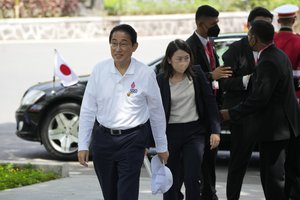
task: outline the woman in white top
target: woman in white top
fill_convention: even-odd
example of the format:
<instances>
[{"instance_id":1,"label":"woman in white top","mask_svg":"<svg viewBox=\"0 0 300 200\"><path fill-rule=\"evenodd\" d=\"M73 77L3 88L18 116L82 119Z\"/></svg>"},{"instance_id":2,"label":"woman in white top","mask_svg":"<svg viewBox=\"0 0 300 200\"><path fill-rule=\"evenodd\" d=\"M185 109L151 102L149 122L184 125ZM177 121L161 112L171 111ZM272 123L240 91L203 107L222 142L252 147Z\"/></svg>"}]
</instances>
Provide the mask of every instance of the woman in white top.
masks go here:
<instances>
[{"instance_id":1,"label":"woman in white top","mask_svg":"<svg viewBox=\"0 0 300 200\"><path fill-rule=\"evenodd\" d=\"M166 117L167 129L168 149L170 153L167 165L173 173L173 184L169 191L164 194L164 200L179 200L180 180L182 176L185 184L186 191L185 195L187 200L196 200L200 199L201 166L205 143L205 139L206 135L210 135L210 142L211 148L215 148L219 145L220 139L219 135L220 131L220 125L217 105L216 100L209 83L204 74L199 66L192 66L192 53L187 43L179 38L169 43L162 65L163 73L157 76L157 80L159 85Z\"/></svg>"}]
</instances>

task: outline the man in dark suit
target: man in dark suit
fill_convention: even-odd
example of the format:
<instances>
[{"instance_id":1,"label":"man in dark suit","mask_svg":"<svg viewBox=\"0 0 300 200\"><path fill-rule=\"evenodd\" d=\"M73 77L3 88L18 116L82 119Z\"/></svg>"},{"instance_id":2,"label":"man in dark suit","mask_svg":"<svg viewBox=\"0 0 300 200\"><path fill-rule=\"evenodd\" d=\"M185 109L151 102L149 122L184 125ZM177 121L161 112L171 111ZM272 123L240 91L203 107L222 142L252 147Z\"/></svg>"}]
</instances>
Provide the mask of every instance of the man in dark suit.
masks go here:
<instances>
[{"instance_id":1,"label":"man in dark suit","mask_svg":"<svg viewBox=\"0 0 300 200\"><path fill-rule=\"evenodd\" d=\"M252 50L248 42L248 38L247 37L235 42L230 45L228 50L222 56L225 66L230 66L233 72L232 76L226 79L223 79L219 82L223 91L223 101L222 108L230 108L242 102L247 97L248 91L247 89L250 76L253 73L257 59L258 52ZM228 172L226 189L227 200L238 200L240 196L243 180L252 152L256 140L255 136L249 128L248 125L248 119L244 117L244 119L234 123L230 123L231 140L230 143L230 158L228 166ZM264 20L272 23L273 15L267 9L260 7L256 7L249 13L248 20L248 29L255 20Z\"/></svg>"},{"instance_id":2,"label":"man in dark suit","mask_svg":"<svg viewBox=\"0 0 300 200\"><path fill-rule=\"evenodd\" d=\"M300 108L296 98L293 81L292 67L288 57L273 44L274 28L272 24L262 20L258 20L253 23L248 34L248 39L250 47L254 50L259 52L258 57L258 62L250 81L252 86L250 93L246 100L238 105L228 110L221 110L221 114L224 120L228 120L237 121L249 115L249 125L253 131L259 142L260 148L260 157L261 163L260 170L261 180L266 200L275 200L300 199Z\"/></svg>"},{"instance_id":3,"label":"man in dark suit","mask_svg":"<svg viewBox=\"0 0 300 200\"><path fill-rule=\"evenodd\" d=\"M221 94L218 89L218 84L217 80L229 77L231 73L230 67L219 66L218 56L214 50L211 42L210 37L217 37L220 31L218 24L219 20L218 17L219 13L216 9L212 7L207 5L203 5L198 8L195 16L195 20L197 27L194 33L187 39L187 43L188 43L193 53L194 59L194 65L200 65L206 76L211 83L217 97L217 101L220 107L221 103ZM202 187L202 199L206 200L214 200L218 199L216 194L215 183L216 183L215 166L217 152L217 148L211 150L210 144L210 140L214 137L220 137L219 135L214 134L207 138L207 143L205 148L202 167L203 178Z\"/></svg>"}]
</instances>

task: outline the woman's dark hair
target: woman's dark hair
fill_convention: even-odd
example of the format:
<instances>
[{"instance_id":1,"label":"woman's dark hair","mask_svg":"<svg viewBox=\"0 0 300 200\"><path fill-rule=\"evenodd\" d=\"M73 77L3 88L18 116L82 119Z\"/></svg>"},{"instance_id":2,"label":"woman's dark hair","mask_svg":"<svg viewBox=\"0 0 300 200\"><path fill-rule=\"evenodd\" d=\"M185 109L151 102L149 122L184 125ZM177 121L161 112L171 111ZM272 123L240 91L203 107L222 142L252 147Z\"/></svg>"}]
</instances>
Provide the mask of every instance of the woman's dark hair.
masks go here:
<instances>
[{"instance_id":1,"label":"woman's dark hair","mask_svg":"<svg viewBox=\"0 0 300 200\"><path fill-rule=\"evenodd\" d=\"M171 59L174 54L177 50L182 50L188 53L190 57L190 62L188 67L185 72L185 73L188 77L190 80L190 78L193 74L192 69L193 57L192 52L189 46L185 41L180 39L176 39L176 40L170 42L167 47L165 54L165 56L161 64L161 67L166 78L169 78L173 76L174 72L174 70L172 66L168 61L168 59Z\"/></svg>"},{"instance_id":2,"label":"woman's dark hair","mask_svg":"<svg viewBox=\"0 0 300 200\"><path fill-rule=\"evenodd\" d=\"M130 37L132 44L138 43L137 42L137 34L133 27L129 26L131 25L125 24L121 24L116 26L111 30L109 37L109 43L111 43L111 41L113 33L119 31L127 33Z\"/></svg>"}]
</instances>

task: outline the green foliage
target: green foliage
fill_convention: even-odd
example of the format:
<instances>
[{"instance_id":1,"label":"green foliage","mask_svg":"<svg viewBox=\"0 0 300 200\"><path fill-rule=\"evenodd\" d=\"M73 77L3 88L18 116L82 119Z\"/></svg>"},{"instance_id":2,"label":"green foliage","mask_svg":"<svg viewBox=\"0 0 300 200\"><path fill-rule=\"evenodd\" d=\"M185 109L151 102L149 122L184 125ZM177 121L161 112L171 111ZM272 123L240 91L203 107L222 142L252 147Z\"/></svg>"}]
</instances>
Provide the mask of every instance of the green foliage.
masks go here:
<instances>
[{"instance_id":1,"label":"green foliage","mask_svg":"<svg viewBox=\"0 0 300 200\"><path fill-rule=\"evenodd\" d=\"M79 11L79 0L18 0L20 1L12 0L0 0L0 18L7 18L20 17L24 18L41 17L55 17L70 16L74 16L78 15Z\"/></svg>"},{"instance_id":2,"label":"green foliage","mask_svg":"<svg viewBox=\"0 0 300 200\"><path fill-rule=\"evenodd\" d=\"M110 0L108 1L106 0L104 4L104 8L108 14L119 14L118 11L120 8L120 7L122 4L120 0ZM126 0L122 0L124 1Z\"/></svg>"},{"instance_id":3,"label":"green foliage","mask_svg":"<svg viewBox=\"0 0 300 200\"><path fill-rule=\"evenodd\" d=\"M36 169L31 165L30 164L20 167L15 166L17 165L11 164L0 164L0 191L6 189L24 186L51 180L59 178L60 177L56 174L52 172L45 173L40 170Z\"/></svg>"},{"instance_id":4,"label":"green foliage","mask_svg":"<svg viewBox=\"0 0 300 200\"><path fill-rule=\"evenodd\" d=\"M172 0L118 0L111 0L107 1L104 1L104 8L108 15L141 15L158 14L162 14L185 13L191 13L195 11L195 7L196 9L200 3L200 0L176 0L178 1Z\"/></svg>"},{"instance_id":5,"label":"green foliage","mask_svg":"<svg viewBox=\"0 0 300 200\"><path fill-rule=\"evenodd\" d=\"M103 2L104 13L108 15L138 15L161 14L171 14L194 13L200 5L211 5L221 12L226 11L248 11L257 6L261 6L266 8L272 10L278 6L289 3L300 6L300 0L225 0L152 0L104 0L100 1L94 0L0 0L0 18L9 18L20 17L24 18L29 17L51 17L74 16L78 16L79 12L80 4L85 5L93 5L97 2ZM19 5L15 3L19 1Z\"/></svg>"},{"instance_id":6,"label":"green foliage","mask_svg":"<svg viewBox=\"0 0 300 200\"><path fill-rule=\"evenodd\" d=\"M255 7L260 6L264 7L270 10L272 10L278 6L289 3L291 4L300 5L299 0L225 0L227 1L221 0L108 0L104 1L104 9L108 15L137 15L160 14L174 14L191 13L195 13L196 9L201 5L210 5L214 7L220 11L248 11Z\"/></svg>"},{"instance_id":7,"label":"green foliage","mask_svg":"<svg viewBox=\"0 0 300 200\"><path fill-rule=\"evenodd\" d=\"M255 7L259 6L264 7L270 10L272 10L281 5L286 4L292 4L300 6L300 4L299 0L229 0L232 2L231 5L228 10L230 11L233 10L242 10L240 11L250 10Z\"/></svg>"},{"instance_id":8,"label":"green foliage","mask_svg":"<svg viewBox=\"0 0 300 200\"><path fill-rule=\"evenodd\" d=\"M15 1L9 0L0 0L0 18L11 18L15 16L14 5L15 7Z\"/></svg>"}]
</instances>

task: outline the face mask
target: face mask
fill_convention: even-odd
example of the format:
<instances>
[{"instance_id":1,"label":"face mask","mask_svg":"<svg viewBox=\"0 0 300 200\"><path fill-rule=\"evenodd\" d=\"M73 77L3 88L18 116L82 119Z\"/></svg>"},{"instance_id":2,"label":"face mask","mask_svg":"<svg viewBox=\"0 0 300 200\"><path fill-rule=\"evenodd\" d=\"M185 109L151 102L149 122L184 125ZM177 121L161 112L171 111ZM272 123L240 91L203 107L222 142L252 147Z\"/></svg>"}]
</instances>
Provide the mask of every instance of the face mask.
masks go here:
<instances>
[{"instance_id":1,"label":"face mask","mask_svg":"<svg viewBox=\"0 0 300 200\"><path fill-rule=\"evenodd\" d=\"M207 36L210 37L217 37L219 35L220 31L220 29L218 25L216 23L216 25L208 29Z\"/></svg>"}]
</instances>

